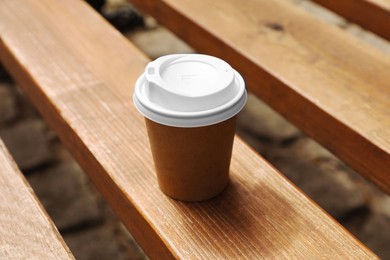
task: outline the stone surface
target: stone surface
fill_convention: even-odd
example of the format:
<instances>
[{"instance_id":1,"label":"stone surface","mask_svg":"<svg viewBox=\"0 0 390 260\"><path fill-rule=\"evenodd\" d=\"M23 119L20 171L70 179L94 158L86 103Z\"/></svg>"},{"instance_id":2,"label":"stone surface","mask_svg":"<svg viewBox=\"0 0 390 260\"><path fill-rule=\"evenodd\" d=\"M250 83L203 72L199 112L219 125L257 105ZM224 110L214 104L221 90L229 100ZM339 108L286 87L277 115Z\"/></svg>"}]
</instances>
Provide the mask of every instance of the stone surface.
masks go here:
<instances>
[{"instance_id":1,"label":"stone surface","mask_svg":"<svg viewBox=\"0 0 390 260\"><path fill-rule=\"evenodd\" d=\"M129 5L125 5L110 11L103 11L103 15L109 23L115 27L118 30L123 33L134 29L138 27L143 27L144 25L144 20L142 16L133 8Z\"/></svg>"},{"instance_id":2,"label":"stone surface","mask_svg":"<svg viewBox=\"0 0 390 260\"><path fill-rule=\"evenodd\" d=\"M30 184L52 219L60 231L66 229L76 226L81 226L86 223L90 222L94 223L99 221L102 217L98 207L97 201L88 184L88 180L83 172L75 162L66 162L50 168L42 172L30 174L28 177Z\"/></svg>"},{"instance_id":3,"label":"stone surface","mask_svg":"<svg viewBox=\"0 0 390 260\"><path fill-rule=\"evenodd\" d=\"M243 110L240 113L238 119L238 127L240 131L245 132L249 132L253 136L265 140L284 141L282 140L290 139L296 137L300 135L300 131L290 123L273 110L267 105L252 94L249 93L247 103Z\"/></svg>"},{"instance_id":4,"label":"stone surface","mask_svg":"<svg viewBox=\"0 0 390 260\"><path fill-rule=\"evenodd\" d=\"M106 0L105 3L104 8L109 11L110 11L114 10L123 6L131 5L128 1L124 0Z\"/></svg>"},{"instance_id":5,"label":"stone surface","mask_svg":"<svg viewBox=\"0 0 390 260\"><path fill-rule=\"evenodd\" d=\"M115 239L114 235L110 229L104 225L100 226L87 229L80 230L79 232L74 232L69 234L65 234L63 237L65 241L74 255L78 260L93 260L97 259L102 260L109 260L134 259L132 258L127 258L121 254Z\"/></svg>"},{"instance_id":6,"label":"stone surface","mask_svg":"<svg viewBox=\"0 0 390 260\"><path fill-rule=\"evenodd\" d=\"M365 224L361 232L357 234L358 239L359 239L367 246L377 254L383 259L390 259L390 216L385 214L377 213L373 213L370 217Z\"/></svg>"},{"instance_id":7,"label":"stone surface","mask_svg":"<svg viewBox=\"0 0 390 260\"><path fill-rule=\"evenodd\" d=\"M390 217L390 196L382 193L380 194L376 194L376 195L370 202L370 208L371 208L373 212L386 215ZM390 226L390 221L389 224Z\"/></svg>"},{"instance_id":8,"label":"stone surface","mask_svg":"<svg viewBox=\"0 0 390 260\"><path fill-rule=\"evenodd\" d=\"M0 82L0 123L3 123L9 121L13 119L17 116L17 107L16 102L12 88L12 84L5 82Z\"/></svg>"},{"instance_id":9,"label":"stone surface","mask_svg":"<svg viewBox=\"0 0 390 260\"><path fill-rule=\"evenodd\" d=\"M147 30L137 30L126 34L126 37L134 43L138 47L148 56L152 59L155 59L163 55L181 53L193 53L194 51L191 47L181 40L170 31L162 27L156 27L155 29Z\"/></svg>"},{"instance_id":10,"label":"stone surface","mask_svg":"<svg viewBox=\"0 0 390 260\"><path fill-rule=\"evenodd\" d=\"M46 125L39 119L28 119L20 122L15 125L6 128L0 129L0 136L14 158L20 169L27 170L38 166L48 162L51 160L52 156L46 135L47 129Z\"/></svg>"}]
</instances>

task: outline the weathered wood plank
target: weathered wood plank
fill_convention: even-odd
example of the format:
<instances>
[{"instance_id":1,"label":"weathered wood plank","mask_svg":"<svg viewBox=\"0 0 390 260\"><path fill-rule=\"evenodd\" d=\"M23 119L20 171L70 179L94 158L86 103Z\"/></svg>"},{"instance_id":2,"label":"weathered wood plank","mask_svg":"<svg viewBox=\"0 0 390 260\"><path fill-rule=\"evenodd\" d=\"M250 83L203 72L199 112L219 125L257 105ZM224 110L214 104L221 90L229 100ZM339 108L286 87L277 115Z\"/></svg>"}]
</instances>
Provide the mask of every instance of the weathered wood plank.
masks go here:
<instances>
[{"instance_id":1,"label":"weathered wood plank","mask_svg":"<svg viewBox=\"0 0 390 260\"><path fill-rule=\"evenodd\" d=\"M289 182L284 177L239 139L235 139L231 172L231 183L225 192L215 199L199 203L182 203L166 197L158 188L143 119L131 103L134 83L148 61L140 52L81 1L28 0L22 6L11 0L2 0L0 4L0 56L5 65L63 141L149 256L157 258L231 259L235 258L284 257L308 258L313 257L345 257L370 258L375 256Z\"/></svg>"},{"instance_id":2,"label":"weathered wood plank","mask_svg":"<svg viewBox=\"0 0 390 260\"><path fill-rule=\"evenodd\" d=\"M356 23L365 28L389 40L390 40L390 0L345 0L341 1L323 0L314 0L314 1L335 12L339 14L352 22Z\"/></svg>"},{"instance_id":3,"label":"weathered wood plank","mask_svg":"<svg viewBox=\"0 0 390 260\"><path fill-rule=\"evenodd\" d=\"M250 0L237 2L232 0L210 2L205 0L194 1L188 0L177 1L171 0L155 1L131 0L136 6L149 13L201 52L216 55L228 61L244 74L249 90L261 98L312 137L321 143L362 175L374 182L386 192L390 194L390 88L389 57L336 28L324 23L285 1Z\"/></svg>"},{"instance_id":4,"label":"weathered wood plank","mask_svg":"<svg viewBox=\"0 0 390 260\"><path fill-rule=\"evenodd\" d=\"M28 183L17 167L1 140L0 141L0 233L0 259L74 259L74 258L51 220L36 197Z\"/></svg>"}]
</instances>

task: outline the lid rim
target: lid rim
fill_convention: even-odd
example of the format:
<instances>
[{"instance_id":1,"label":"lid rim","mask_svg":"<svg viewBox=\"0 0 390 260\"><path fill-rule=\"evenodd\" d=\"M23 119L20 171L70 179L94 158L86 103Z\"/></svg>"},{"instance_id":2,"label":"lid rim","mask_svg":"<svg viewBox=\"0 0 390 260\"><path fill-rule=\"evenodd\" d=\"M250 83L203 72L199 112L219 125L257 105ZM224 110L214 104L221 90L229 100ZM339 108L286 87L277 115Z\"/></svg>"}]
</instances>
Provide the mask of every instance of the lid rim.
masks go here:
<instances>
[{"instance_id":1,"label":"lid rim","mask_svg":"<svg viewBox=\"0 0 390 260\"><path fill-rule=\"evenodd\" d=\"M133 95L133 101L138 111L144 116L150 120L164 125L176 127L190 127L188 128L196 127L201 127L216 124L227 120L238 114L242 109L245 105L247 100L247 94L246 89L239 100L231 108L215 114L210 114L206 116L196 117L185 117L187 118L179 117L172 117L165 115L156 113L150 110L146 107L141 104L135 95Z\"/></svg>"}]
</instances>

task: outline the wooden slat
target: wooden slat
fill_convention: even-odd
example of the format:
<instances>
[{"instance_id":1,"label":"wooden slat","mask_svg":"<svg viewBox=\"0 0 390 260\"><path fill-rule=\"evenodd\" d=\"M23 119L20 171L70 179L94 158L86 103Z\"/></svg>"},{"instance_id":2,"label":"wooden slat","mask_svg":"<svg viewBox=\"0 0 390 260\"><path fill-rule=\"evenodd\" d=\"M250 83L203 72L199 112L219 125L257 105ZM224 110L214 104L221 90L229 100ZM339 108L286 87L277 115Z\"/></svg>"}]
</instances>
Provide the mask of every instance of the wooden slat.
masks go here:
<instances>
[{"instance_id":1,"label":"wooden slat","mask_svg":"<svg viewBox=\"0 0 390 260\"><path fill-rule=\"evenodd\" d=\"M231 0L210 2L205 0L192 1L188 0L176 1L172 0L158 1L131 0L135 5L152 15L198 50L224 58L244 74L249 90L265 101L312 137L321 143L357 171L374 182L386 192L390 194L390 72L390 58L336 28L324 23L285 1L252 0L240 1Z\"/></svg>"},{"instance_id":2,"label":"wooden slat","mask_svg":"<svg viewBox=\"0 0 390 260\"><path fill-rule=\"evenodd\" d=\"M365 28L389 40L390 40L390 0L344 0L340 1L326 0L314 0L314 1L335 12L339 14L349 20L360 25Z\"/></svg>"},{"instance_id":3,"label":"wooden slat","mask_svg":"<svg viewBox=\"0 0 390 260\"><path fill-rule=\"evenodd\" d=\"M217 259L294 257L298 258L337 257L375 258L376 256L361 244L238 138L235 139L231 172L231 183L225 192L215 199L199 203L182 203L166 197L158 188L143 119L131 103L134 83L149 60L81 1L25 0L21 6L15 0L2 0L0 4L0 33L1 37L0 52L2 61L66 145L149 256L159 259L168 258Z\"/></svg>"},{"instance_id":4,"label":"wooden slat","mask_svg":"<svg viewBox=\"0 0 390 260\"><path fill-rule=\"evenodd\" d=\"M74 259L55 226L50 219L35 195L24 177L19 170L6 149L2 141L0 139L0 239L0 259Z\"/></svg>"}]
</instances>

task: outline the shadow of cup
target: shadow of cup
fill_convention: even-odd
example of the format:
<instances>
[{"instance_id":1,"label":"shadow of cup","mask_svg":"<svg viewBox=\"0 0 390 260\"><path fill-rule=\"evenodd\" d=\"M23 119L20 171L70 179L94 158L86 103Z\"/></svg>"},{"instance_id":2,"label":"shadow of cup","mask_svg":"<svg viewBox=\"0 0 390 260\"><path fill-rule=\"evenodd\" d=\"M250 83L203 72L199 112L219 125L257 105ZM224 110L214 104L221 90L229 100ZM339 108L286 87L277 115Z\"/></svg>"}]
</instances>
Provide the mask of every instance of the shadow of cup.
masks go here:
<instances>
[{"instance_id":1,"label":"shadow of cup","mask_svg":"<svg viewBox=\"0 0 390 260\"><path fill-rule=\"evenodd\" d=\"M178 220L189 229L194 231L189 233L193 236L191 240L197 240L203 251L208 251L217 258L236 257L252 258L265 257L280 257L285 249L293 244L294 237L297 232L298 220L297 215L295 211L278 192L267 186L266 183L255 181L248 186L248 179L242 180L242 174L236 175L234 164L231 173L230 183L222 193L213 199L201 202L189 203L177 202L178 212Z\"/></svg>"}]
</instances>

